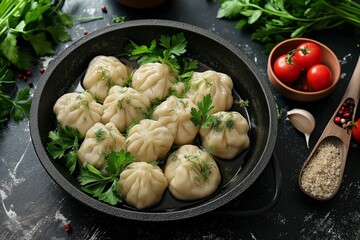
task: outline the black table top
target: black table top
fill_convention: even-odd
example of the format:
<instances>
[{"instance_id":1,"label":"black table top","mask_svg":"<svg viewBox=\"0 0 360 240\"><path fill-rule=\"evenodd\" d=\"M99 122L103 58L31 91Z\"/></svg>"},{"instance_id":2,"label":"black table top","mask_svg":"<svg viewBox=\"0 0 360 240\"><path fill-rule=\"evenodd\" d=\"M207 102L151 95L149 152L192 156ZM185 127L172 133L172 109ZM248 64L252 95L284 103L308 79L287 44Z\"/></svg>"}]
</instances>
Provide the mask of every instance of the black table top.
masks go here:
<instances>
[{"instance_id":1,"label":"black table top","mask_svg":"<svg viewBox=\"0 0 360 240\"><path fill-rule=\"evenodd\" d=\"M112 217L96 211L75 200L60 188L45 171L35 153L30 136L28 119L18 123L10 121L0 127L0 194L1 198L0 217L0 239L7 239L229 239L358 239L360 235L360 150L359 145L351 141L343 181L338 193L332 200L321 202L311 199L303 194L297 185L298 175L301 167L339 103L350 79L360 52L360 31L349 27L313 33L310 37L323 43L333 50L340 61L342 70L341 81L332 94L322 100L312 103L302 103L289 100L278 94L275 89L271 88L281 114L275 151L283 177L280 199L274 207L267 212L254 216L233 216L222 214L207 213L193 218L169 222L140 222ZM168 19L192 24L219 35L244 52L259 68L266 77L266 67L268 55L260 44L251 40L250 33L235 29L236 21L216 19L219 1L170 0L155 9L141 10L128 8L110 0L73 0L64 2L63 11L79 16L94 16L103 15L105 19L86 23L78 23L69 31L75 41L83 36L83 29L90 31L104 27L116 16L126 16L126 21L137 19ZM274 193L274 184L272 168L270 163L254 183L230 205L244 211L263 207L269 203ZM304 136L294 128L286 118L286 112L294 108L302 108L312 112L316 121L316 127L310 139L310 149L306 147ZM36 88L39 76L40 61L33 69L34 75L32 79ZM69 42L58 46L57 54L72 43ZM63 226L69 222L73 230L67 233ZM101 5L107 5L108 14L104 14L101 10ZM26 83L19 83L19 88L23 87ZM356 117L360 117L359 110Z\"/></svg>"}]
</instances>

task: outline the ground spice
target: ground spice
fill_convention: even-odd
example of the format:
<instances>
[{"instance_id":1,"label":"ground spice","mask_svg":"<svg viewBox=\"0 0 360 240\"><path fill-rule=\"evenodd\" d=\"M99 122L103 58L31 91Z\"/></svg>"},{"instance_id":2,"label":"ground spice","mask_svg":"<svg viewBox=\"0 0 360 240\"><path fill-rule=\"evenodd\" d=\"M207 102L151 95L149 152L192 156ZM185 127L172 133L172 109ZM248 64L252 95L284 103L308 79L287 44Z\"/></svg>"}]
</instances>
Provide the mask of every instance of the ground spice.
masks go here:
<instances>
[{"instance_id":1,"label":"ground spice","mask_svg":"<svg viewBox=\"0 0 360 240\"><path fill-rule=\"evenodd\" d=\"M320 144L313 156L309 161L307 165L304 169L300 181L302 186L305 191L314 196L320 198L326 198L331 196L335 192L340 180L340 175L341 166L340 153L340 149L331 142L325 142Z\"/></svg>"}]
</instances>

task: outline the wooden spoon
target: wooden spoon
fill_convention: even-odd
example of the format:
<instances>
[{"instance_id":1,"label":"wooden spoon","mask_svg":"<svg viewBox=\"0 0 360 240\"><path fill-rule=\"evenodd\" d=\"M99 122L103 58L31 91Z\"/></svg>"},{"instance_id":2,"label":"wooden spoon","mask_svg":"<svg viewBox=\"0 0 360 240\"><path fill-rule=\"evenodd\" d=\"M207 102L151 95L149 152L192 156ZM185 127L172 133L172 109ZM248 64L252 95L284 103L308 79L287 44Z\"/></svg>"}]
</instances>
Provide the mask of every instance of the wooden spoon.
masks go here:
<instances>
[{"instance_id":1,"label":"wooden spoon","mask_svg":"<svg viewBox=\"0 0 360 240\"><path fill-rule=\"evenodd\" d=\"M313 198L319 200L327 200L332 198L338 191L340 187L346 162L347 154L351 138L351 128L344 128L336 124L334 120L340 108L347 99L352 99L355 104L351 120L354 121L354 119L360 96L360 55L354 71L354 72L344 95L337 109L329 121L318 141L307 159L304 163L300 172L299 179L299 184L300 188L304 193ZM340 165L336 169L335 165L330 164L324 169L320 172L328 171L329 176L330 174L330 179L320 179L319 171L309 172L309 169L313 167L316 161L324 166L323 159L319 160L319 155L323 154L321 158L325 158L328 153L329 147L323 147L330 144L332 149L336 149L340 156L340 160L335 160L336 162L340 161ZM310 177L313 181L316 177L318 182L323 186L313 187L318 184L313 182L309 185L309 174L317 174ZM315 191L321 191L324 193L319 194ZM323 190L327 188L329 190L325 193ZM333 157L335 153L331 153Z\"/></svg>"}]
</instances>

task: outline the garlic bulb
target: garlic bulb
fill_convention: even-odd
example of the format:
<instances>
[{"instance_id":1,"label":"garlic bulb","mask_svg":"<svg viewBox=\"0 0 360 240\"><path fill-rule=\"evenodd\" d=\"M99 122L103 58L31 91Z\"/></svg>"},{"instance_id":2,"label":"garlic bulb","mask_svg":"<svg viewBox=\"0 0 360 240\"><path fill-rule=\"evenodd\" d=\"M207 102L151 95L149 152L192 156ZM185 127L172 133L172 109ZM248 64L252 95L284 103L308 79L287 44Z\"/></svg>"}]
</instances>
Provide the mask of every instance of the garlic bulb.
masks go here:
<instances>
[{"instance_id":1,"label":"garlic bulb","mask_svg":"<svg viewBox=\"0 0 360 240\"><path fill-rule=\"evenodd\" d=\"M315 120L312 114L305 110L296 108L292 110L287 112L287 117L295 128L304 134L305 136L307 146L309 149L309 141L310 135L314 129L315 127Z\"/></svg>"}]
</instances>

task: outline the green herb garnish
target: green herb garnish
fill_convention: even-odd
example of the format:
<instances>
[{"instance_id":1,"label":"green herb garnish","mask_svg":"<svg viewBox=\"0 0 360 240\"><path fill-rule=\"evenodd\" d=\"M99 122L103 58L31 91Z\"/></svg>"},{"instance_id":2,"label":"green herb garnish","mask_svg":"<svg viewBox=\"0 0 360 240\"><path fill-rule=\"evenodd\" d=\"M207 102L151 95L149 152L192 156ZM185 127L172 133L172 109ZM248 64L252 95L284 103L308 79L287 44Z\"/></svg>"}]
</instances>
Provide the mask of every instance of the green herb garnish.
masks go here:
<instances>
[{"instance_id":1,"label":"green herb garnish","mask_svg":"<svg viewBox=\"0 0 360 240\"><path fill-rule=\"evenodd\" d=\"M121 23L125 21L126 20L126 16L119 16L112 18L112 22L115 23Z\"/></svg>"},{"instance_id":2,"label":"green herb garnish","mask_svg":"<svg viewBox=\"0 0 360 240\"><path fill-rule=\"evenodd\" d=\"M198 62L195 60L189 60L183 56L186 52L187 41L183 33L180 33L172 36L161 35L158 44L157 40L152 40L149 46L143 45L139 45L132 41L130 41L130 45L126 46L126 51L131 54L131 59L137 61L141 65L152 62L159 62L168 65L181 82L187 79L191 78L192 71L198 68Z\"/></svg>"},{"instance_id":3,"label":"green herb garnish","mask_svg":"<svg viewBox=\"0 0 360 240\"><path fill-rule=\"evenodd\" d=\"M123 150L117 152L112 152L106 156L107 162L106 172L106 176L90 164L85 164L80 170L80 174L77 179L82 187L81 189L102 201L114 205L115 205L123 200L117 191L117 186L120 174L124 170L126 166L134 161L134 157L128 153Z\"/></svg>"},{"instance_id":4,"label":"green herb garnish","mask_svg":"<svg viewBox=\"0 0 360 240\"><path fill-rule=\"evenodd\" d=\"M241 99L240 100L236 100L235 99L234 104L241 106L239 107L248 107L249 105L249 100L245 100Z\"/></svg>"},{"instance_id":5,"label":"green herb garnish","mask_svg":"<svg viewBox=\"0 0 360 240\"><path fill-rule=\"evenodd\" d=\"M79 141L84 138L79 131L72 128L68 126L63 127L58 123L55 131L50 131L48 136L50 140L47 145L47 149L51 156L55 159L59 159L64 158L65 164L69 170L71 175L73 173L76 167L77 159L77 152L79 148Z\"/></svg>"},{"instance_id":6,"label":"green herb garnish","mask_svg":"<svg viewBox=\"0 0 360 240\"><path fill-rule=\"evenodd\" d=\"M107 132L101 128L99 128L95 133L94 132L95 136L97 143L101 142L107 138Z\"/></svg>"},{"instance_id":7,"label":"green herb garnish","mask_svg":"<svg viewBox=\"0 0 360 240\"><path fill-rule=\"evenodd\" d=\"M195 171L197 175L198 176L194 177L194 183L198 185L201 185L202 182L206 182L208 179L211 173L211 169L215 166L212 163L200 161L191 161L190 159L191 165L190 170Z\"/></svg>"},{"instance_id":8,"label":"green herb garnish","mask_svg":"<svg viewBox=\"0 0 360 240\"><path fill-rule=\"evenodd\" d=\"M199 101L197 104L198 108L198 111L194 106L191 110L191 116L192 114L191 121L196 125L194 126L199 126L202 128L207 128L211 127L214 121L213 117L211 114L214 108L210 94L207 95L203 97L203 101Z\"/></svg>"}]
</instances>

